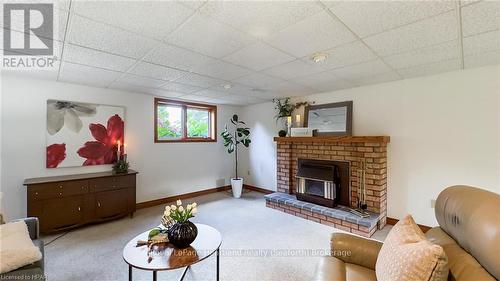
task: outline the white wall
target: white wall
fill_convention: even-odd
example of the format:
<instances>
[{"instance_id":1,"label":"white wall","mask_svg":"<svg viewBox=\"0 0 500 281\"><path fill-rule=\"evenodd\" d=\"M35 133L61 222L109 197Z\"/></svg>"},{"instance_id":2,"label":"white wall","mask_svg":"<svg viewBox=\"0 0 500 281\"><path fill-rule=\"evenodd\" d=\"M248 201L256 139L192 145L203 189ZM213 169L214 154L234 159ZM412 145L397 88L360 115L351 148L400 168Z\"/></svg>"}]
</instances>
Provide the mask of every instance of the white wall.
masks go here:
<instances>
[{"instance_id":1,"label":"white wall","mask_svg":"<svg viewBox=\"0 0 500 281\"><path fill-rule=\"evenodd\" d=\"M436 198L440 191L447 186L458 184L474 185L500 193L500 66L497 65L381 84L307 96L301 100L314 101L318 104L342 101L353 100L353 135L387 135L391 137L391 142L388 147L388 217L401 218L407 213L412 214L419 223L435 226L434 211L431 207L431 199ZM244 108L241 117L253 126L253 146L245 157L249 159L248 165L243 169L251 171L246 181L251 184L272 190L276 189L276 174L269 172L276 166L276 152L271 138L277 134L271 118L275 112L271 103L265 103Z\"/></svg>"},{"instance_id":2,"label":"white wall","mask_svg":"<svg viewBox=\"0 0 500 281\"><path fill-rule=\"evenodd\" d=\"M110 165L104 166L45 169L46 99L58 99L126 106L125 129L127 151L132 168L138 171L137 201L141 202L230 184L228 179L232 176L233 166L232 157L225 152L220 136L217 143L168 143L154 144L153 139L153 100L152 96L64 83L29 79L3 75L2 80L1 131L3 135L1 143L2 157L2 167L1 190L4 194L4 211L9 219L26 216L26 188L22 185L24 178L79 173L86 173L111 170ZM231 116L239 111L240 107L218 106L218 129L222 129Z\"/></svg>"}]
</instances>

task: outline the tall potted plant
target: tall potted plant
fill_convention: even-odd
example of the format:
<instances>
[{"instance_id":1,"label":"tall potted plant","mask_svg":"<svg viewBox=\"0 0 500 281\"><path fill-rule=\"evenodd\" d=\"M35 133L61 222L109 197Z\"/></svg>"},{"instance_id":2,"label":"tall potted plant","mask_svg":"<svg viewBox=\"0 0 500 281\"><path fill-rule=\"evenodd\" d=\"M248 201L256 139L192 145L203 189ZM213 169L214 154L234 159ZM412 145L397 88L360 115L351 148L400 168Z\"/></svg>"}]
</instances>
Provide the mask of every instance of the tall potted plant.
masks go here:
<instances>
[{"instance_id":1,"label":"tall potted plant","mask_svg":"<svg viewBox=\"0 0 500 281\"><path fill-rule=\"evenodd\" d=\"M224 140L224 144L229 154L235 152L235 178L231 178L231 185L234 198L240 198L242 192L243 182L243 178L238 178L238 145L241 144L248 148L251 142L250 137L250 130L243 121L239 121L238 115L234 115L230 120L234 127L233 131L229 131L226 123L224 131L220 134Z\"/></svg>"}]
</instances>

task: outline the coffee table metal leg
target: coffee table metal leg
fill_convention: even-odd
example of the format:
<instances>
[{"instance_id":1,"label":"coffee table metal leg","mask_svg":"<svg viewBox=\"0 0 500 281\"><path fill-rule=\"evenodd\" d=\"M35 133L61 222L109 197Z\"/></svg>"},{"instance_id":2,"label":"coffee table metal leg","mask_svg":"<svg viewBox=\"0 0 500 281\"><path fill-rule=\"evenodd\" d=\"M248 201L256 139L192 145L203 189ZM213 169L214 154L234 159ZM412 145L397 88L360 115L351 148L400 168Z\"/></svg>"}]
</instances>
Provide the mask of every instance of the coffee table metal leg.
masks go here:
<instances>
[{"instance_id":1,"label":"coffee table metal leg","mask_svg":"<svg viewBox=\"0 0 500 281\"><path fill-rule=\"evenodd\" d=\"M216 280L219 281L219 265L220 261L218 260L220 259L219 254L219 248L217 248L216 255Z\"/></svg>"},{"instance_id":2,"label":"coffee table metal leg","mask_svg":"<svg viewBox=\"0 0 500 281\"><path fill-rule=\"evenodd\" d=\"M153 281L157 281L157 271L153 271Z\"/></svg>"},{"instance_id":3,"label":"coffee table metal leg","mask_svg":"<svg viewBox=\"0 0 500 281\"><path fill-rule=\"evenodd\" d=\"M186 266L188 267L185 267L181 276L179 280L180 281L182 281L184 278L186 274L190 267L191 266Z\"/></svg>"},{"instance_id":4,"label":"coffee table metal leg","mask_svg":"<svg viewBox=\"0 0 500 281\"><path fill-rule=\"evenodd\" d=\"M132 266L129 265L129 269L128 274L129 277L128 278L129 281L132 281Z\"/></svg>"}]
</instances>

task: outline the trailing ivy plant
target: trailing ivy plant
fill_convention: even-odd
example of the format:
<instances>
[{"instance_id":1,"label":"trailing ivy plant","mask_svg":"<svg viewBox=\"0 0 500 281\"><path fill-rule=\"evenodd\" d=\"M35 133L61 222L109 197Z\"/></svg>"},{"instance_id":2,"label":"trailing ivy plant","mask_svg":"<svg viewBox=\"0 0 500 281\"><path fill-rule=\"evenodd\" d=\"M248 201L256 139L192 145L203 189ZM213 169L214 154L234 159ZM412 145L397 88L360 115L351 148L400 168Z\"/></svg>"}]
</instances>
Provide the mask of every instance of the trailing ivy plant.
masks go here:
<instances>
[{"instance_id":1,"label":"trailing ivy plant","mask_svg":"<svg viewBox=\"0 0 500 281\"><path fill-rule=\"evenodd\" d=\"M236 175L235 179L239 179L238 176L238 144L241 144L248 148L251 142L250 135L250 130L243 121L239 121L238 115L234 115L230 120L234 127L234 131L229 131L226 123L224 131L220 134L224 140L224 144L229 154L235 152L235 175Z\"/></svg>"}]
</instances>

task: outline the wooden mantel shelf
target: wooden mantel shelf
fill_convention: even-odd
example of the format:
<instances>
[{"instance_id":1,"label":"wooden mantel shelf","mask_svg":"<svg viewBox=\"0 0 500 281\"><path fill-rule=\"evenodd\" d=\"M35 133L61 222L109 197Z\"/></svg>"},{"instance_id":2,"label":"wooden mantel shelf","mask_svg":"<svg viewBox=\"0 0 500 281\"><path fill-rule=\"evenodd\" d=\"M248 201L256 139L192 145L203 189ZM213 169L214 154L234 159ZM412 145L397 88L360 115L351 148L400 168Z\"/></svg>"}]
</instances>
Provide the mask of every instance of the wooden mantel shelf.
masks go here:
<instances>
[{"instance_id":1,"label":"wooden mantel shelf","mask_svg":"<svg viewBox=\"0 0 500 281\"><path fill-rule=\"evenodd\" d=\"M390 136L318 136L316 137L274 137L274 141L278 142L354 142L375 143L390 143Z\"/></svg>"}]
</instances>

